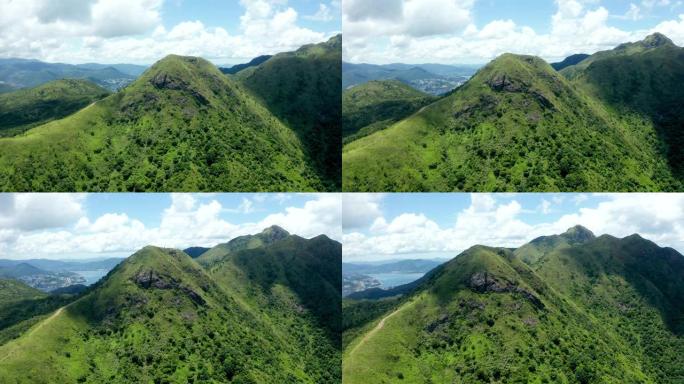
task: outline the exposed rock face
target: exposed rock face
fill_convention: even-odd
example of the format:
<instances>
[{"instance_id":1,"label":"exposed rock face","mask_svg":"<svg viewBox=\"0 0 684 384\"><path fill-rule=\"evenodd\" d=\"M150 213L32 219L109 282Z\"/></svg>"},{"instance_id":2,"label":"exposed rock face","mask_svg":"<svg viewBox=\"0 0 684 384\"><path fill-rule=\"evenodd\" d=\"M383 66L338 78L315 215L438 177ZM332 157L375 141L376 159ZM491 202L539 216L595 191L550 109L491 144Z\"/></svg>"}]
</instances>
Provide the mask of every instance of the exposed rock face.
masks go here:
<instances>
[{"instance_id":1,"label":"exposed rock face","mask_svg":"<svg viewBox=\"0 0 684 384\"><path fill-rule=\"evenodd\" d=\"M501 281L495 277L485 272L476 272L471 277L469 283L470 288L476 292L481 293L493 292L500 293L508 292L521 294L524 298L532 303L536 308L541 309L545 308L543 302L531 292L512 283L507 281Z\"/></svg>"},{"instance_id":2,"label":"exposed rock face","mask_svg":"<svg viewBox=\"0 0 684 384\"><path fill-rule=\"evenodd\" d=\"M198 91L190 86L181 79L177 78L166 73L160 72L155 75L149 82L158 89L177 90L186 90L194 97L196 101L202 105L206 105L209 104L209 100L203 95Z\"/></svg>"},{"instance_id":3,"label":"exposed rock face","mask_svg":"<svg viewBox=\"0 0 684 384\"><path fill-rule=\"evenodd\" d=\"M499 92L503 91L510 92L518 92L525 91L526 87L513 79L505 75L498 75L487 81L487 85L488 84L492 90Z\"/></svg>"},{"instance_id":4,"label":"exposed rock face","mask_svg":"<svg viewBox=\"0 0 684 384\"><path fill-rule=\"evenodd\" d=\"M158 274L156 271L150 269L148 270L143 269L136 274L133 278L135 284L144 289L163 289L161 290L171 289L178 290L184 294L194 302L199 305L204 305L206 302L200 294L188 287L184 286L171 277Z\"/></svg>"},{"instance_id":5,"label":"exposed rock face","mask_svg":"<svg viewBox=\"0 0 684 384\"><path fill-rule=\"evenodd\" d=\"M442 314L438 319L432 322L425 327L426 331L431 333L435 331L440 325L445 324L449 322L450 318L448 314Z\"/></svg>"}]
</instances>

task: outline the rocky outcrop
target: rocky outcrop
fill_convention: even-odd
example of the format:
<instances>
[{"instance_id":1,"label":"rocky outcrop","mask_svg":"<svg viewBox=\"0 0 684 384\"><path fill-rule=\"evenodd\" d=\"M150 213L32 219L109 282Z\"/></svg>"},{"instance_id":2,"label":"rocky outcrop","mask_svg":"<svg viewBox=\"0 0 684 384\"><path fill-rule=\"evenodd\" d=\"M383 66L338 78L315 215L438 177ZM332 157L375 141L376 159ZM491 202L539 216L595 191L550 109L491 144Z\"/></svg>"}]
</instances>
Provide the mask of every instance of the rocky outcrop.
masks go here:
<instances>
[{"instance_id":1,"label":"rocky outcrop","mask_svg":"<svg viewBox=\"0 0 684 384\"><path fill-rule=\"evenodd\" d=\"M504 74L495 76L487 81L487 85L488 84L492 90L499 92L503 91L510 92L520 92L526 90L526 86Z\"/></svg>"},{"instance_id":2,"label":"rocky outcrop","mask_svg":"<svg viewBox=\"0 0 684 384\"><path fill-rule=\"evenodd\" d=\"M181 292L196 304L200 305L204 305L206 302L202 296L189 287L183 285L173 278L169 276L162 275L151 269L143 269L136 274L132 279L137 286L143 289L177 290Z\"/></svg>"},{"instance_id":3,"label":"rocky outcrop","mask_svg":"<svg viewBox=\"0 0 684 384\"><path fill-rule=\"evenodd\" d=\"M499 293L503 293L507 292L520 294L534 306L539 309L543 309L546 307L539 298L531 292L508 281L497 278L485 272L477 272L470 276L469 287L474 291L480 293L494 292Z\"/></svg>"}]
</instances>

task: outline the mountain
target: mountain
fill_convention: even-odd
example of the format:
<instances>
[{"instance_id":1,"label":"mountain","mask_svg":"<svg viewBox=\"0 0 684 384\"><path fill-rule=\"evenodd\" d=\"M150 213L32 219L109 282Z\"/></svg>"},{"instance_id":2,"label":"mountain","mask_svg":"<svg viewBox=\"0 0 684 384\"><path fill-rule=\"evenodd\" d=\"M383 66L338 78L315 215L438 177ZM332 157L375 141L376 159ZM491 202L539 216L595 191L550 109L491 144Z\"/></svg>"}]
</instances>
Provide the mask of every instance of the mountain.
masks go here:
<instances>
[{"instance_id":1,"label":"mountain","mask_svg":"<svg viewBox=\"0 0 684 384\"><path fill-rule=\"evenodd\" d=\"M432 272L419 284L399 298L370 301L345 301L345 324L354 327L345 329L345 351L343 359L343 383L389 382L459 382L478 383L501 382L562 382L585 383L614 382L679 383L684 379L684 357L679 352L684 346L684 306L681 301L684 290L684 256L670 248L662 248L636 234L620 239L607 235L596 237L585 228L575 227L564 234L539 238L518 249L474 246ZM530 246L544 251L531 263L524 262L520 254L529 252ZM375 316L364 321L356 306L367 308Z\"/></svg>"},{"instance_id":2,"label":"mountain","mask_svg":"<svg viewBox=\"0 0 684 384\"><path fill-rule=\"evenodd\" d=\"M0 94L0 136L11 136L19 134L35 126L65 117L108 95L108 91L87 80L55 80L34 88L26 89Z\"/></svg>"},{"instance_id":3,"label":"mountain","mask_svg":"<svg viewBox=\"0 0 684 384\"><path fill-rule=\"evenodd\" d=\"M381 130L414 113L423 107L433 102L436 98L416 90L397 80L386 80L384 81L372 81L344 90L342 96L342 134L346 143Z\"/></svg>"},{"instance_id":4,"label":"mountain","mask_svg":"<svg viewBox=\"0 0 684 384\"><path fill-rule=\"evenodd\" d=\"M26 263L48 272L80 271L97 270L102 269L111 270L122 261L125 260L122 258L102 258L104 259L68 260L34 259L18 260L0 259L0 267L9 267L17 265L17 264Z\"/></svg>"},{"instance_id":5,"label":"mountain","mask_svg":"<svg viewBox=\"0 0 684 384\"><path fill-rule=\"evenodd\" d=\"M224 258L227 255L237 251L257 248L270 245L286 238L290 236L289 232L278 226L274 225L257 234L240 236L230 240L229 242L217 245L205 252L196 259L198 263L205 266L209 266Z\"/></svg>"},{"instance_id":6,"label":"mountain","mask_svg":"<svg viewBox=\"0 0 684 384\"><path fill-rule=\"evenodd\" d=\"M277 54L259 65L248 68L235 75L236 79L262 102L274 115L295 132L302 144L306 153L324 184L324 190L335 191L341 189L341 126L341 71L342 35L336 35L324 43L305 45L296 51Z\"/></svg>"},{"instance_id":7,"label":"mountain","mask_svg":"<svg viewBox=\"0 0 684 384\"><path fill-rule=\"evenodd\" d=\"M257 66L270 59L273 55L264 55L256 57L249 62L244 64L238 64L228 68L222 68L224 67L219 68L222 73L234 75L243 70L248 68Z\"/></svg>"},{"instance_id":8,"label":"mountain","mask_svg":"<svg viewBox=\"0 0 684 384\"><path fill-rule=\"evenodd\" d=\"M420 64L416 65L404 64L389 64L385 65L363 64L355 64L343 62L342 70L343 76L343 89L349 89L370 81L398 80L422 92L437 96L447 93L460 85L476 72L478 66L462 65L457 66L434 64Z\"/></svg>"},{"instance_id":9,"label":"mountain","mask_svg":"<svg viewBox=\"0 0 684 384\"><path fill-rule=\"evenodd\" d=\"M341 245L323 236L308 240L289 235L282 241L229 256L211 269L202 267L182 251L148 246L135 253L74 302L60 308L15 339L0 346L0 358L3 364L0 381L18 383L82 382L209 382L262 383L282 382L315 383L340 382L340 350L328 328L340 320L328 317L323 308L340 308L340 291L332 288L336 282L335 267L339 272ZM330 302L320 303L310 297L311 292L321 290L325 296L330 288L337 294ZM322 319L331 321L324 325Z\"/></svg>"},{"instance_id":10,"label":"mountain","mask_svg":"<svg viewBox=\"0 0 684 384\"><path fill-rule=\"evenodd\" d=\"M684 79L684 48L678 47L664 35L656 33L639 42L623 44L610 51L599 52L576 66L569 67L562 71L563 75L573 80L590 94L603 102L620 114L627 115L638 115L646 118L653 123L673 173L680 179L684 179L684 153L681 149L684 144L684 111L683 107L684 92L677 84L681 84Z\"/></svg>"},{"instance_id":11,"label":"mountain","mask_svg":"<svg viewBox=\"0 0 684 384\"><path fill-rule=\"evenodd\" d=\"M11 191L233 191L323 190L323 185L297 136L237 83L220 72L214 65L203 59L171 55L158 62L126 88L67 117L32 129L19 137L0 140L0 190Z\"/></svg>"},{"instance_id":12,"label":"mountain","mask_svg":"<svg viewBox=\"0 0 684 384\"><path fill-rule=\"evenodd\" d=\"M191 257L196 258L200 256L210 249L211 248L199 247L192 247L182 250Z\"/></svg>"},{"instance_id":13,"label":"mountain","mask_svg":"<svg viewBox=\"0 0 684 384\"><path fill-rule=\"evenodd\" d=\"M348 191L586 191L660 191L680 190L682 183L678 160L682 153L672 146L679 138L675 123L671 129L660 128L662 124L647 114L638 112L634 106L620 110L597 95L601 89L584 80L604 59L587 58L575 67L583 67L594 61L586 70L567 68L559 73L537 57L505 54L488 64L462 87L411 116L385 129L345 145L343 152L343 190ZM645 48L642 42L643 55L660 52L658 64L650 65L666 74L654 86L664 95L658 99L675 109L668 114L678 116L675 87L663 79L678 79L681 60L674 62L678 56L670 57L682 49L665 47ZM624 85L642 81L623 72L622 76L615 73L614 82ZM586 75L567 78L568 74L579 70ZM631 61L627 56L611 55L616 60Z\"/></svg>"},{"instance_id":14,"label":"mountain","mask_svg":"<svg viewBox=\"0 0 684 384\"><path fill-rule=\"evenodd\" d=\"M32 88L55 80L66 79L79 79L88 80L111 91L115 91L124 87L134 80L136 76L118 71L115 66L90 64L76 65L56 63L47 63L36 60L12 59L0 59L0 81L14 88ZM120 70L124 68L119 66ZM127 67L129 71L131 67Z\"/></svg>"},{"instance_id":15,"label":"mountain","mask_svg":"<svg viewBox=\"0 0 684 384\"><path fill-rule=\"evenodd\" d=\"M33 275L45 275L49 273L26 263L20 263L15 265L6 267L0 267L0 277L7 278L17 279L23 277Z\"/></svg>"},{"instance_id":16,"label":"mountain","mask_svg":"<svg viewBox=\"0 0 684 384\"><path fill-rule=\"evenodd\" d=\"M565 68L571 66L575 65L579 63L591 55L585 54L575 54L566 58L560 62L550 64L556 71L560 71Z\"/></svg>"}]
</instances>

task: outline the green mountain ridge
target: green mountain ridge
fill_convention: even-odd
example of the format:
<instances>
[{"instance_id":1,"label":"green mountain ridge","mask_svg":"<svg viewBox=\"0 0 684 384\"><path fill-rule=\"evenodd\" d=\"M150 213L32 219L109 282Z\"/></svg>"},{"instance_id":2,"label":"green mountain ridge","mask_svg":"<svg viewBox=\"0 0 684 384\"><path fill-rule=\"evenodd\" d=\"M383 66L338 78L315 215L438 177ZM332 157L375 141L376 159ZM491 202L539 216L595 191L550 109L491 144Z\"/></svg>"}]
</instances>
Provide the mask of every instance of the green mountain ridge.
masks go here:
<instances>
[{"instance_id":1,"label":"green mountain ridge","mask_svg":"<svg viewBox=\"0 0 684 384\"><path fill-rule=\"evenodd\" d=\"M483 68L462 87L411 116L385 129L345 145L343 151L344 191L578 191L649 191L676 190L681 184L677 169L668 164L665 148L655 122L648 116L637 112L621 113L588 91L584 83L564 76L572 67L564 68L562 76L541 59L530 56L504 54ZM591 57L581 62L576 67L593 62Z\"/></svg>"},{"instance_id":2,"label":"green mountain ridge","mask_svg":"<svg viewBox=\"0 0 684 384\"><path fill-rule=\"evenodd\" d=\"M308 190L322 190L321 181L307 159L302 144L291 129L285 126L237 83L222 74L215 66L203 59L170 55L154 65L128 87L68 117L32 129L20 136L0 140L0 189L6 191L154 191Z\"/></svg>"},{"instance_id":3,"label":"green mountain ridge","mask_svg":"<svg viewBox=\"0 0 684 384\"><path fill-rule=\"evenodd\" d=\"M31 128L44 123L65 117L109 95L108 91L86 80L56 80L34 88L18 90L17 91L0 94L0 137L12 136L22 133Z\"/></svg>"},{"instance_id":4,"label":"green mountain ridge","mask_svg":"<svg viewBox=\"0 0 684 384\"><path fill-rule=\"evenodd\" d=\"M94 383L105 381L114 383L147 382L185 383L193 382L260 383L284 382L313 383L340 381L340 351L331 335L318 321L317 315L325 307L339 307L340 288L334 291L336 300L325 303L312 303L300 288L312 281L313 287L320 287L318 281L328 279L341 261L341 244L322 237L309 240L290 236L272 245L281 247L293 243L285 249L266 246L252 249L249 259L228 258L211 270L202 267L183 251L149 246L137 252L116 267L104 278L74 302L63 307L28 329L17 338L0 346L0 381L15 383L81 382ZM316 277L288 274L289 279L256 279L255 272L269 270L273 257L288 257L287 263L317 272Z\"/></svg>"},{"instance_id":5,"label":"green mountain ridge","mask_svg":"<svg viewBox=\"0 0 684 384\"><path fill-rule=\"evenodd\" d=\"M343 90L342 101L342 132L345 144L383 129L408 116L434 101L436 98L416 90L398 80L387 80L383 81L372 81Z\"/></svg>"},{"instance_id":6,"label":"green mountain ridge","mask_svg":"<svg viewBox=\"0 0 684 384\"><path fill-rule=\"evenodd\" d=\"M517 249L474 246L436 269L417 287L400 298L356 301L345 300L345 326L345 351L343 359L343 383L385 382L390 383L491 383L535 382L574 383L680 383L684 378L681 350L684 345L683 331L684 257L671 248L662 248L636 234L620 239L607 235L596 237L585 228L575 227L564 234L539 238ZM375 314L372 318L362 319L355 307L362 307ZM525 260L533 247L537 258Z\"/></svg>"},{"instance_id":7,"label":"green mountain ridge","mask_svg":"<svg viewBox=\"0 0 684 384\"><path fill-rule=\"evenodd\" d=\"M342 35L337 35L322 43L306 45L293 52L279 53L260 64L243 70L233 76L276 116L295 132L322 181L326 191L336 191L341 189L341 166L340 162L341 144L341 73Z\"/></svg>"}]
</instances>

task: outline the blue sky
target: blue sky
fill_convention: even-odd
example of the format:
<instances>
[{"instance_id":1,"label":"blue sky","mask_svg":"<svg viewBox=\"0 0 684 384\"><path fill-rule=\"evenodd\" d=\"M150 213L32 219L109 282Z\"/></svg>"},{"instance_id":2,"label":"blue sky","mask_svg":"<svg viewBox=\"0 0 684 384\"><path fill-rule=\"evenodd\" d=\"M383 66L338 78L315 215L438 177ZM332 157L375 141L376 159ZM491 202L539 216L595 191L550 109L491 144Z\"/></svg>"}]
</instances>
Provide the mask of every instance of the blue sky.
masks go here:
<instances>
[{"instance_id":1,"label":"blue sky","mask_svg":"<svg viewBox=\"0 0 684 384\"><path fill-rule=\"evenodd\" d=\"M348 0L343 3L343 29L345 36L344 59L353 62L386 63L397 62L412 63L431 62L449 64L483 64L506 52L537 55L549 61L556 61L575 53L591 53L612 48L622 43L639 40L656 31L666 34L679 45L684 44L684 1L680 0L482 0L380 0L370 3L360 0Z\"/></svg>"},{"instance_id":2,"label":"blue sky","mask_svg":"<svg viewBox=\"0 0 684 384\"><path fill-rule=\"evenodd\" d=\"M233 64L247 61L256 56L294 50L305 44L321 42L341 31L340 0L83 0L57 1L31 0L0 0L0 57L15 57L37 59L53 62L80 63L86 62L151 64L170 53L205 57L217 64Z\"/></svg>"},{"instance_id":3,"label":"blue sky","mask_svg":"<svg viewBox=\"0 0 684 384\"><path fill-rule=\"evenodd\" d=\"M238 1L234 0L169 0L164 3L161 13L163 26L168 29L184 21L191 20L199 20L209 27L222 27L232 34L240 34L240 18L243 14L245 8L237 5ZM340 12L330 5L330 1L302 0L289 0L287 5L294 9L301 17L299 24L303 27L322 32L340 31ZM327 20L311 20L310 16L314 15L319 11L321 3L329 7L331 18Z\"/></svg>"},{"instance_id":4,"label":"blue sky","mask_svg":"<svg viewBox=\"0 0 684 384\"><path fill-rule=\"evenodd\" d=\"M356 194L343 196L344 261L361 261L409 258L451 258L471 246L478 244L496 246L517 247L539 236L561 233L574 225L583 225L599 235L606 234L622 237L637 233L661 245L684 251L684 194Z\"/></svg>"},{"instance_id":5,"label":"blue sky","mask_svg":"<svg viewBox=\"0 0 684 384\"><path fill-rule=\"evenodd\" d=\"M122 194L0 194L0 258L23 259L33 258L74 259L105 257L124 257L147 245L153 245L183 249L192 246L210 247L241 235L257 233L272 225L279 225L292 233L308 238L324 234L335 239L341 240L341 197L335 194Z\"/></svg>"}]
</instances>

